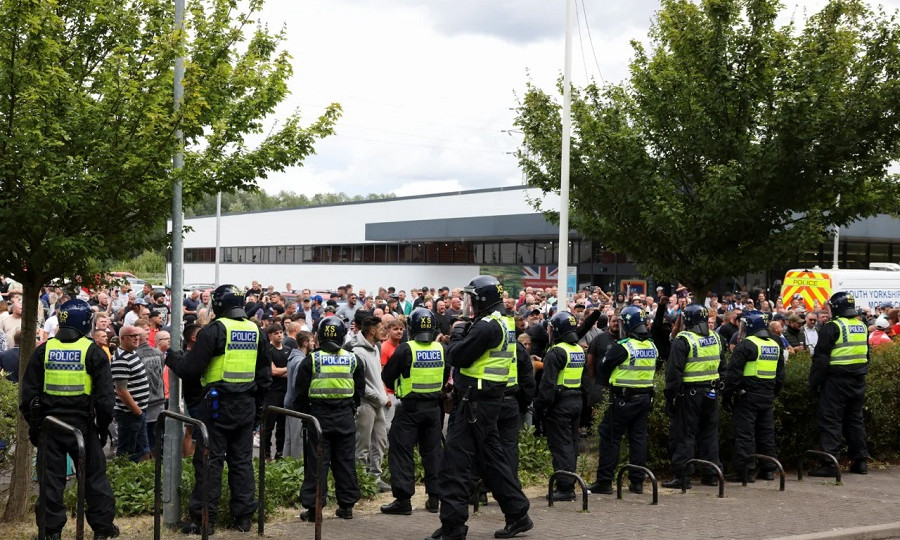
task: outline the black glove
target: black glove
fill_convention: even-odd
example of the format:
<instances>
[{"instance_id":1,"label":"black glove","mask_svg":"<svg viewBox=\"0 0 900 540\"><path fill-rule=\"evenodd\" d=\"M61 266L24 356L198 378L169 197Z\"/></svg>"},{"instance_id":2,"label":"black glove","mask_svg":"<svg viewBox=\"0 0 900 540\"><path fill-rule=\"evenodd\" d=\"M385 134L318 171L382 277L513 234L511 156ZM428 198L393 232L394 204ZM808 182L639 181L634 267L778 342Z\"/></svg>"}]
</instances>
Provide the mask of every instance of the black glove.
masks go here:
<instances>
[{"instance_id":1,"label":"black glove","mask_svg":"<svg viewBox=\"0 0 900 540\"><path fill-rule=\"evenodd\" d=\"M108 441L110 440L111 436L108 426L105 428L98 428L98 432L100 443L101 448L105 447Z\"/></svg>"},{"instance_id":2,"label":"black glove","mask_svg":"<svg viewBox=\"0 0 900 540\"><path fill-rule=\"evenodd\" d=\"M472 324L470 321L459 321L453 325L450 335L451 341L460 340L466 336Z\"/></svg>"},{"instance_id":3,"label":"black glove","mask_svg":"<svg viewBox=\"0 0 900 540\"><path fill-rule=\"evenodd\" d=\"M183 357L183 351L178 351L170 349L166 352L165 361L165 365L169 367L170 369L174 369L175 364L181 361Z\"/></svg>"}]
</instances>

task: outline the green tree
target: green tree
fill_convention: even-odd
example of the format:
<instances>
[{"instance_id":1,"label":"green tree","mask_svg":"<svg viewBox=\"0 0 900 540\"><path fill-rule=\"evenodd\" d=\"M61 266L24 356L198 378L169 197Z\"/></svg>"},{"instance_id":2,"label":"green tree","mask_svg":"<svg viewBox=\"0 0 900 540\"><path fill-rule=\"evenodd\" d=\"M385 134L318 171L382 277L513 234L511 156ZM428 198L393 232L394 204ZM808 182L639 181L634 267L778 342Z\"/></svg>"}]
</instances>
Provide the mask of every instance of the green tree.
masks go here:
<instances>
[{"instance_id":1,"label":"green tree","mask_svg":"<svg viewBox=\"0 0 900 540\"><path fill-rule=\"evenodd\" d=\"M281 48L285 30L274 32L252 21L263 1L238 2L234 0L188 0L184 30L176 30L171 0L0 0L0 194L0 220L3 224L4 249L0 253L0 273L13 276L24 288L23 335L34 335L39 288L52 279L94 275L103 270L109 260L126 258L166 242L159 234L170 211L173 180L172 157L179 145L173 133L182 128L185 139L185 165L182 171L185 204L190 204L204 194L253 188L258 178L297 164L312 152L315 140L331 134L341 109L334 104L306 128L296 112L281 120L255 148L244 143L245 135L262 132L266 120L287 94L287 81L292 72L289 55ZM14 471L4 519L24 518L31 467L27 430L20 417ZM184 99L177 114L173 113L173 66L176 55L185 56ZM22 373L34 348L34 341L25 339L20 353Z\"/></svg>"},{"instance_id":2,"label":"green tree","mask_svg":"<svg viewBox=\"0 0 900 540\"><path fill-rule=\"evenodd\" d=\"M343 193L331 194L316 194L311 197L291 191L281 191L274 196L262 191L253 191L241 190L233 193L223 194L221 205L223 214L240 212L292 208L298 208L321 204L334 204L344 202L368 200L382 200L396 197L393 193L349 196ZM190 217L197 216L214 215L216 208L216 197L213 193L203 197L184 212Z\"/></svg>"},{"instance_id":3,"label":"green tree","mask_svg":"<svg viewBox=\"0 0 900 540\"><path fill-rule=\"evenodd\" d=\"M900 39L895 18L871 11L859 0L833 0L798 29L792 24L779 28L775 22L780 6L776 0L664 0L649 33L649 50L636 41L628 82L603 87L593 84L572 91L571 222L574 229L599 240L615 251L629 254L649 276L683 283L701 298L719 278L774 267L811 243L819 243L830 227L899 208L897 177L887 169L900 155ZM524 132L524 142L517 155L528 182L547 192L560 190L561 107L557 98L529 83L519 104L515 125Z\"/></svg>"}]
</instances>

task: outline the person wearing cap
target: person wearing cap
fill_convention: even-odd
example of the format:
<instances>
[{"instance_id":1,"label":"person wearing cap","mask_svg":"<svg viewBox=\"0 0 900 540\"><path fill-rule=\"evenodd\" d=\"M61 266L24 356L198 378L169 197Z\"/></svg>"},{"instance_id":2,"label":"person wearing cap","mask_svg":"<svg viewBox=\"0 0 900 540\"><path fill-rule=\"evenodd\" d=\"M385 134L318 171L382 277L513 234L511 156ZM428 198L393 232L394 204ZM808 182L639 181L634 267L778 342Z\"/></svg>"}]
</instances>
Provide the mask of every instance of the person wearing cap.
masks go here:
<instances>
[{"instance_id":1,"label":"person wearing cap","mask_svg":"<svg viewBox=\"0 0 900 540\"><path fill-rule=\"evenodd\" d=\"M798 310L788 316L786 322L786 327L784 328L783 335L787 341L790 348L789 351L792 354L798 352L807 348L806 340L806 336L802 328L804 323L804 317L805 313L801 314Z\"/></svg>"},{"instance_id":2,"label":"person wearing cap","mask_svg":"<svg viewBox=\"0 0 900 540\"><path fill-rule=\"evenodd\" d=\"M740 483L746 475L746 481L752 483L756 480L755 459L750 457L754 452L776 458L774 423L774 400L780 392L785 380L783 345L770 336L767 321L767 315L759 311L751 310L743 313L741 323L746 337L736 344L723 378L724 384L722 392L723 408L732 413L732 429L734 436L733 471L727 480ZM759 478L766 480L774 480L774 464L764 460L759 466Z\"/></svg>"},{"instance_id":3,"label":"person wearing cap","mask_svg":"<svg viewBox=\"0 0 900 540\"><path fill-rule=\"evenodd\" d=\"M893 344L893 342L887 333L890 328L890 324L885 315L880 315L876 320L874 324L875 330L870 334L868 342L870 347L886 344Z\"/></svg>"},{"instance_id":4,"label":"person wearing cap","mask_svg":"<svg viewBox=\"0 0 900 540\"><path fill-rule=\"evenodd\" d=\"M846 436L849 457L852 461L850 472L867 475L867 462L868 456L863 418L863 413L869 357L866 326L856 318L856 303L853 295L844 291L838 291L828 300L833 319L821 328L810 368L809 383L812 394L818 398L817 421L822 449L836 458L840 457L842 435ZM811 476L832 477L838 475L834 465L829 462L809 472Z\"/></svg>"},{"instance_id":5,"label":"person wearing cap","mask_svg":"<svg viewBox=\"0 0 900 540\"><path fill-rule=\"evenodd\" d=\"M41 497L35 507L36 515L42 507L46 510L45 523L46 539L58 540L67 519L67 511L62 497L66 482L66 455L77 455L75 436L55 430L42 431L42 423L47 416L53 416L79 429L84 437L86 517L96 540L118 537L120 531L113 523L116 511L114 497L106 471L106 458L103 452L113 415L114 396L110 365L107 354L85 336L90 331L92 311L85 301L69 300L60 307L60 328L56 335L35 349L21 379L21 401L18 409L29 424L29 439L33 445L39 446L41 436L46 437L46 446L37 459L46 469Z\"/></svg>"}]
</instances>

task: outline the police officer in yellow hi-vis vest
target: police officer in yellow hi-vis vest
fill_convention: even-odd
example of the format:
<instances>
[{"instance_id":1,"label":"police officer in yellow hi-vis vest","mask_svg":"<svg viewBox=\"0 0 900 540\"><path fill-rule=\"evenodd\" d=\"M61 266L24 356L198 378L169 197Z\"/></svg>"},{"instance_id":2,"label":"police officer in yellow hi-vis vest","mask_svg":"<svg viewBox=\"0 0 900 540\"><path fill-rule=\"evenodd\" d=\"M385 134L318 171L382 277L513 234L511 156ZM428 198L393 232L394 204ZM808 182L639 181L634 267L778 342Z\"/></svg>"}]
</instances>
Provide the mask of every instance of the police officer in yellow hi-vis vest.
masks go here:
<instances>
[{"instance_id":1,"label":"police officer in yellow hi-vis vest","mask_svg":"<svg viewBox=\"0 0 900 540\"><path fill-rule=\"evenodd\" d=\"M412 311L409 317L410 341L399 345L382 370L381 377L385 385L394 392L400 400L388 435L389 445L389 464L392 492L395 499L392 503L381 506L381 512L387 514L410 515L412 509L410 500L415 490L415 470L412 450L418 444L425 474L426 510L435 514L439 508L438 474L442 453L441 442L442 420L441 409L443 388L449 374L449 364L445 360L445 345L434 341L437 330L434 315L427 308L421 307Z\"/></svg>"},{"instance_id":2,"label":"police officer in yellow hi-vis vest","mask_svg":"<svg viewBox=\"0 0 900 540\"><path fill-rule=\"evenodd\" d=\"M501 449L497 423L504 395L508 385L510 364L513 359L508 344L509 335L501 319L503 286L492 276L482 275L472 279L464 289L465 297L464 314L474 317L474 322L459 322L452 328L449 356L453 371L455 411L449 426L439 477L441 528L429 537L447 540L462 540L466 538L469 500L474 488L473 465L477 459L481 465L481 473L504 514L506 526L494 533L495 538L509 538L533 528L533 521L528 517L529 503Z\"/></svg>"},{"instance_id":3,"label":"police officer in yellow hi-vis vest","mask_svg":"<svg viewBox=\"0 0 900 540\"><path fill-rule=\"evenodd\" d=\"M671 453L673 478L661 485L668 488L691 488L690 478L682 487L682 476L687 461L694 458L695 443L700 458L722 467L719 457L718 431L719 425L718 398L721 376L725 369L725 355L722 338L708 328L709 311L703 305L694 303L685 307L682 313L683 329L672 342L666 365L665 410L670 417L669 448ZM704 468L701 475L701 484L713 486L719 485L715 470ZM689 478L693 470L687 470Z\"/></svg>"},{"instance_id":4,"label":"police officer in yellow hi-vis vest","mask_svg":"<svg viewBox=\"0 0 900 540\"><path fill-rule=\"evenodd\" d=\"M647 457L647 430L653 395L653 381L658 355L657 348L651 339L646 324L646 313L638 307L628 306L619 313L620 327L627 337L613 345L608 349L597 370L597 377L600 382L610 386L610 404L599 427L600 441L598 476L591 488L592 493L611 494L613 474L619 458L620 441L627 432L629 443L629 463L644 467ZM630 492L643 493L644 472L636 470L629 470Z\"/></svg>"},{"instance_id":5,"label":"police officer in yellow hi-vis vest","mask_svg":"<svg viewBox=\"0 0 900 540\"><path fill-rule=\"evenodd\" d=\"M554 471L576 471L582 398L581 394L582 376L585 365L586 353L582 347L578 345L577 324L575 317L567 311L559 311L550 319L551 337L552 345L548 348L544 357L544 372L535 400L545 409L545 432L552 457ZM575 501L574 479L563 475L557 479L557 490L551 494L552 501Z\"/></svg>"},{"instance_id":6,"label":"police officer in yellow hi-vis vest","mask_svg":"<svg viewBox=\"0 0 900 540\"><path fill-rule=\"evenodd\" d=\"M822 449L839 459L842 433L846 436L849 457L852 461L850 472L867 475L867 462L868 456L863 417L869 351L866 326L856 318L856 303L852 294L842 291L834 294L829 301L833 319L820 329L810 369L809 382L813 395L818 397L817 421ZM836 476L837 472L831 463L810 471L811 476Z\"/></svg>"},{"instance_id":7,"label":"police officer in yellow hi-vis vest","mask_svg":"<svg viewBox=\"0 0 900 540\"><path fill-rule=\"evenodd\" d=\"M732 412L732 428L734 436L733 470L728 479L733 482L741 482L746 472L748 482L755 482L756 475L754 460L749 457L754 453L776 457L774 422L774 399L780 393L785 377L782 343L769 338L767 315L757 310L744 312L741 319L743 339L738 343L732 353L724 378L723 407ZM762 461L757 475L764 480L774 480L774 465L770 461Z\"/></svg>"},{"instance_id":8,"label":"police officer in yellow hi-vis vest","mask_svg":"<svg viewBox=\"0 0 900 540\"><path fill-rule=\"evenodd\" d=\"M330 467L333 475L338 508L335 515L344 519L352 519L354 505L361 498L355 465L356 431L355 412L360 403L365 386L364 364L355 354L342 348L347 331L346 327L339 317L331 316L321 319L317 329L318 347L308 354L299 364L295 385L294 409L318 418L322 432L323 468L326 475ZM304 450L305 462L304 477L300 492L301 504L305 509L300 515L301 521L315 521L316 490L315 486L318 475L318 465L316 456L317 434L309 430ZM327 489L323 488L321 494L321 502L324 507ZM323 486L327 480L322 478Z\"/></svg>"},{"instance_id":9,"label":"police officer in yellow hi-vis vest","mask_svg":"<svg viewBox=\"0 0 900 540\"><path fill-rule=\"evenodd\" d=\"M114 498L106 472L106 460L103 450L113 416L114 394L108 355L85 336L90 331L92 311L86 302L77 299L67 301L60 307L58 334L34 350L21 381L22 400L19 409L29 424L29 439L38 447L42 421L47 416L53 416L79 429L84 437L86 456L85 484L86 518L97 540L117 537L120 531L113 523L116 510ZM74 436L53 430L46 433L46 447L43 455L38 455L38 463L45 467L44 499L39 499L34 509L38 513L42 504L46 507L46 539L59 539L68 515L63 500L63 493L66 483L67 455L78 455Z\"/></svg>"},{"instance_id":10,"label":"police officer in yellow hi-vis vest","mask_svg":"<svg viewBox=\"0 0 900 540\"><path fill-rule=\"evenodd\" d=\"M190 520L181 531L190 534L200 534L203 499L209 497L210 535L214 532L221 489L222 469L227 459L230 494L230 512L237 530L247 533L251 526L251 517L257 508L252 460L254 427L267 390L271 384L271 363L266 353L267 343L256 324L246 318L243 306L244 294L235 285L221 285L212 293L212 304L216 319L199 330L193 347L178 362L171 353L167 358L167 364L178 376L187 381L200 381L204 398L199 407L199 419L206 424L209 434L209 485L204 485L202 474L202 452L194 452L195 484L189 503Z\"/></svg>"}]
</instances>

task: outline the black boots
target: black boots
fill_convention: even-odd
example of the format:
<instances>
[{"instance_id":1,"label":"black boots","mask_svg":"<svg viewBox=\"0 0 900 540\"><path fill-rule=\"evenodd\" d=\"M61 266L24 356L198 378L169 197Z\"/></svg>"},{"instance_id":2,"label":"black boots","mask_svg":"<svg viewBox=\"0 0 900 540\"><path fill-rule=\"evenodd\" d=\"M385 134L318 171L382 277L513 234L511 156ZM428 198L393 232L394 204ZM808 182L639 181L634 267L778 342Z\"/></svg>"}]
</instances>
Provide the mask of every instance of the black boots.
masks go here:
<instances>
[{"instance_id":1,"label":"black boots","mask_svg":"<svg viewBox=\"0 0 900 540\"><path fill-rule=\"evenodd\" d=\"M506 526L502 529L495 531L494 536L496 538L511 538L520 533L525 532L533 528L534 524L527 514L512 522L507 523Z\"/></svg>"},{"instance_id":2,"label":"black boots","mask_svg":"<svg viewBox=\"0 0 900 540\"><path fill-rule=\"evenodd\" d=\"M395 515L411 515L412 511L411 503L409 499L396 499L392 502L381 506L380 509L381 513Z\"/></svg>"}]
</instances>

